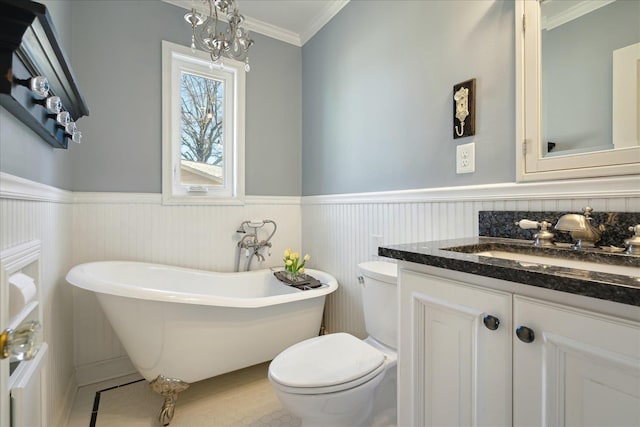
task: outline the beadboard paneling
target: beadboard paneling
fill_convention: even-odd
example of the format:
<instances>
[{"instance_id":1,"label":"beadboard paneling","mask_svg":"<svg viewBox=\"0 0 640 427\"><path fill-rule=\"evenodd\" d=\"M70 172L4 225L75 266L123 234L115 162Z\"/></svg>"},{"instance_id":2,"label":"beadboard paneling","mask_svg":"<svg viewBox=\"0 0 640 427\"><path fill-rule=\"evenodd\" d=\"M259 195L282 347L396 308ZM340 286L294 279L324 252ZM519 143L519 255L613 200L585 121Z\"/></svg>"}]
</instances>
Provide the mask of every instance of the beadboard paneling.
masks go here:
<instances>
[{"instance_id":1,"label":"beadboard paneling","mask_svg":"<svg viewBox=\"0 0 640 427\"><path fill-rule=\"evenodd\" d=\"M15 199L4 191L7 185L6 174L0 180L3 192L0 196L0 251L31 240L37 239L42 242L41 275L43 310L43 338L49 345L46 369L46 384L48 397L47 408L51 426L64 425L71 407L76 389L73 358L73 340L72 293L64 278L72 262L71 222L73 213L71 204L55 201L60 200L71 200L71 193L49 187L51 191L41 184L37 186L37 201L31 200L26 196Z\"/></svg>"},{"instance_id":2,"label":"beadboard paneling","mask_svg":"<svg viewBox=\"0 0 640 427\"><path fill-rule=\"evenodd\" d=\"M283 252L288 247L299 250L301 245L300 230L301 224L299 198L275 197L248 197L245 206L173 206L162 205L157 194L131 195L124 193L76 193L74 197L73 254L74 264L104 260L127 260L149 262L216 271L233 271L235 267L238 241L241 235L235 232L243 220L252 219L273 219L278 227L273 240L272 256L262 263L252 262L252 269L281 265ZM89 374L78 375L79 383L95 382L104 376L113 376L113 370L102 370L98 368L110 360L120 364L126 355L93 294L79 289L74 289L75 349L75 360L79 370L85 373L94 368L97 376L93 377ZM271 226L266 225L260 237L264 239ZM241 256L242 263L247 259Z\"/></svg>"},{"instance_id":3,"label":"beadboard paneling","mask_svg":"<svg viewBox=\"0 0 640 427\"><path fill-rule=\"evenodd\" d=\"M92 294L70 287L64 278L69 268L78 263L100 260L117 259L156 262L210 270L229 271L234 269L237 238L236 229L243 220L255 218L276 220L278 227L271 256L263 267L279 265L285 248L299 249L312 255L311 267L327 271L336 276L342 287L328 299L326 321L329 332L346 331L365 337L356 268L357 263L376 258L370 235L381 235L385 244L473 236L478 232L477 214L479 210L578 211L588 204L598 211L639 212L640 208L637 181L628 182L621 190L614 179L570 183L501 184L479 188L460 188L310 197L293 197L247 197L245 206L163 206L158 194L98 193L71 193L0 173L0 250L36 238L42 242L42 277L45 321L44 338L49 344L48 378L49 396L48 409L53 425L64 425L75 392L74 361L84 383L98 381L102 375L115 376L129 369L126 355Z\"/></svg>"},{"instance_id":4,"label":"beadboard paneling","mask_svg":"<svg viewBox=\"0 0 640 427\"><path fill-rule=\"evenodd\" d=\"M557 195L558 191L548 191L557 188L562 192L567 191L556 183L538 183L530 186L504 185L505 189L491 186L460 188L452 189L452 194L443 194L440 189L411 192L393 192L345 195L304 197L302 201L302 238L304 252L312 254L312 267L332 273L341 285L338 291L328 297L325 316L326 325L329 332L346 331L360 337L366 336L360 298L360 289L356 279L358 263L378 258L371 242L371 235L380 235L384 244L395 244L465 237L478 235L478 210L573 211L579 212L585 206L591 206L597 211L640 212L640 198L636 194L639 189L632 186L620 191L621 196L612 196L619 193L612 187L611 197L602 197L602 189L594 189L595 197L591 198L586 190L572 198ZM528 188L518 195L518 188ZM500 199L501 192L505 195L505 199ZM408 200L399 203L393 200Z\"/></svg>"}]
</instances>

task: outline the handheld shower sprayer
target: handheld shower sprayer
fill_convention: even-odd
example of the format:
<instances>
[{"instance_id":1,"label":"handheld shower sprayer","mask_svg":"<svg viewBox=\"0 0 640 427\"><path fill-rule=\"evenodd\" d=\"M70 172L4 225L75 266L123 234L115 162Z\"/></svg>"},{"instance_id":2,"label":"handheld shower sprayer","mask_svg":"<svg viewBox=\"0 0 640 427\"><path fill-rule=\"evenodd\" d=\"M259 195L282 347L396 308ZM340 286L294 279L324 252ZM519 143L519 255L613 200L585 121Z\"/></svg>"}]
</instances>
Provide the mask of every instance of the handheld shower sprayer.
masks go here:
<instances>
[{"instance_id":1,"label":"handheld shower sprayer","mask_svg":"<svg viewBox=\"0 0 640 427\"><path fill-rule=\"evenodd\" d=\"M255 220L249 220L243 221L239 227L236 231L238 233L243 233L241 234L247 233L245 226L247 226L254 229L254 231L259 228L263 227L266 223L273 223L275 227L275 223L271 220L257 220L253 219Z\"/></svg>"}]
</instances>

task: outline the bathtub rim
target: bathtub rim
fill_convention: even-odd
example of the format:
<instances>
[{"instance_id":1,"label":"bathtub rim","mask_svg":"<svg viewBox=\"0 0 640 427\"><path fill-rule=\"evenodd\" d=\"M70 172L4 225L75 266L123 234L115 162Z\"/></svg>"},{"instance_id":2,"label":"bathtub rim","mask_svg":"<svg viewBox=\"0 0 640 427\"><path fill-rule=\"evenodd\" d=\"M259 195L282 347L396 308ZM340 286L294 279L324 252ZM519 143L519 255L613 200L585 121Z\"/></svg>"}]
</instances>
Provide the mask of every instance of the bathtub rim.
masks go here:
<instances>
[{"instance_id":1,"label":"bathtub rim","mask_svg":"<svg viewBox=\"0 0 640 427\"><path fill-rule=\"evenodd\" d=\"M335 291L339 286L335 277L323 271L312 269L306 269L306 273L313 275L323 283L323 287L303 291L279 282L280 286L285 286L290 292L283 294L261 297L250 298L221 296L213 294L203 294L173 290L169 291L145 287L134 286L119 282L96 277L87 274L86 270L93 265L99 264L104 265L133 264L148 268L166 268L187 273L210 275L217 278L233 275L256 275L273 274L270 268L245 272L219 272L155 263L111 260L89 262L76 265L70 269L65 278L68 283L78 288L93 292L143 300L187 304L240 308L257 308L325 296Z\"/></svg>"}]
</instances>

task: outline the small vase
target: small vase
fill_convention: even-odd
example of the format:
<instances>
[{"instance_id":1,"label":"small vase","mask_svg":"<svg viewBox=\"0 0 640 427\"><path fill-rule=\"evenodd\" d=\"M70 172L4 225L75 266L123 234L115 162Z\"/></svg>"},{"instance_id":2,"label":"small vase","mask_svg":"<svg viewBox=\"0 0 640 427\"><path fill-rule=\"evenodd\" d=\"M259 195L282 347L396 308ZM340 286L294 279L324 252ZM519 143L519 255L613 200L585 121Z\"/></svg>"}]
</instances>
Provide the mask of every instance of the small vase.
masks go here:
<instances>
[{"instance_id":1,"label":"small vase","mask_svg":"<svg viewBox=\"0 0 640 427\"><path fill-rule=\"evenodd\" d=\"M286 278L294 282L298 281L299 277L299 273L298 272L294 272L287 270L285 272Z\"/></svg>"}]
</instances>

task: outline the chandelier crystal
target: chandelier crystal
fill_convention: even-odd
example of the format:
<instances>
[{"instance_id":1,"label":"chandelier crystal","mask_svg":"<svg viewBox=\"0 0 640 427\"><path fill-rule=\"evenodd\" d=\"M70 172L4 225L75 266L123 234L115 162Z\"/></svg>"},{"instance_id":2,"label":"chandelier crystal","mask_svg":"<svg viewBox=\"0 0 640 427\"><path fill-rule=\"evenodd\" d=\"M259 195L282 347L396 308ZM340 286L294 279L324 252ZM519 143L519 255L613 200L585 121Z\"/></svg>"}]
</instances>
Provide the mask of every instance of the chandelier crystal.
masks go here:
<instances>
[{"instance_id":1,"label":"chandelier crystal","mask_svg":"<svg viewBox=\"0 0 640 427\"><path fill-rule=\"evenodd\" d=\"M212 62L217 62L223 57L245 62L245 69L248 73L250 69L249 64L248 51L255 41L250 39L249 33L242 25L244 21L244 16L240 14L235 0L201 0L210 11L206 16L194 8L183 16L192 27L192 33L191 48L203 50L210 55ZM219 14L227 18L228 26L220 22Z\"/></svg>"}]
</instances>

